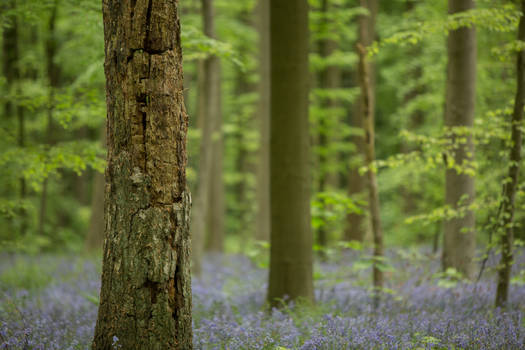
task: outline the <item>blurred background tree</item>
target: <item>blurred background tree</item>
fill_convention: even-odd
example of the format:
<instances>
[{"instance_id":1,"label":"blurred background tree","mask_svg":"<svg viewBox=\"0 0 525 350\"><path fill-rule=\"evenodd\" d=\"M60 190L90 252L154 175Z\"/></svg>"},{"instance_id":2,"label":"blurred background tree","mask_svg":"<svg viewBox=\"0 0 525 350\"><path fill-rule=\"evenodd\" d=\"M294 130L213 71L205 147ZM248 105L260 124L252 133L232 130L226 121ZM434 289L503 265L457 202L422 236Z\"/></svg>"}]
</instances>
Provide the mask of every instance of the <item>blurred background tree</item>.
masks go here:
<instances>
[{"instance_id":1,"label":"blurred background tree","mask_svg":"<svg viewBox=\"0 0 525 350\"><path fill-rule=\"evenodd\" d=\"M310 136L311 218L317 254L328 260L334 247L349 246L351 240L371 243L364 161L355 45L358 39L358 18L376 19L376 40L369 49L374 68L376 159L371 168L377 173L381 219L386 247L427 245L440 250L444 221L462 217L467 211L476 212L474 227L478 246L490 245L502 196L500 183L505 179L511 142L509 122L514 99L515 53L521 44L514 39L521 11L513 1L477 0L475 9L459 15L447 15L447 1L381 1L377 13L363 8L358 0L309 0ZM2 59L0 139L0 240L3 250L28 252L101 250L102 210L104 155L105 86L102 62L104 57L100 0L11 0L2 2L0 15ZM263 0L213 1L180 1L184 58L185 98L190 119L188 177L194 198L194 224L202 224L201 250L249 253L268 245L255 242L269 240L269 117L268 2ZM462 26L475 25L477 34L477 78L474 126L446 129L443 119L446 93L447 35ZM475 200L457 208L445 201L445 170L466 173L475 180ZM524 191L523 180L517 183L514 235L519 240L525 238ZM451 142L451 131L459 141L471 138L476 150L468 164L458 164L453 157L455 142ZM220 60L220 75L210 97L206 62ZM207 191L205 203L198 204L206 181ZM213 111L216 121L210 123L207 110ZM207 144L211 150L206 157L201 149ZM210 32L209 17L215 22Z\"/></svg>"}]
</instances>

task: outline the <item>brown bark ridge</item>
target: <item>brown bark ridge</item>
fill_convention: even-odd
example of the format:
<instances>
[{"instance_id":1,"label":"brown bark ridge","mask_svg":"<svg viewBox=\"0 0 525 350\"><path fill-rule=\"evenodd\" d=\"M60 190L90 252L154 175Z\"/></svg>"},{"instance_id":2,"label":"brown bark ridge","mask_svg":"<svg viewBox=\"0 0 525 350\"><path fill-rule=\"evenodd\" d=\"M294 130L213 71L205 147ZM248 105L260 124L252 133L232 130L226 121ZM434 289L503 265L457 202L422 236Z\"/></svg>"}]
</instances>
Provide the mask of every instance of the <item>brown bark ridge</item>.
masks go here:
<instances>
[{"instance_id":1,"label":"brown bark ridge","mask_svg":"<svg viewBox=\"0 0 525 350\"><path fill-rule=\"evenodd\" d=\"M446 93L445 124L446 128L463 127L472 127L474 122L477 48L476 39L476 31L474 27L463 27L449 32L448 43L448 56ZM444 233L442 262L444 269L454 268L468 278L473 278L475 266L474 262L476 238L475 233L475 216L473 211L467 210L464 216L444 221ZM464 172L459 173L454 169L446 168L445 204L454 209L470 205L475 199L474 178ZM453 131L450 140L454 147L452 154L455 164L465 164L473 159L474 147L471 136L467 137L467 143L457 143ZM474 0L448 0L449 14L466 11L475 7Z\"/></svg>"},{"instance_id":2,"label":"brown bark ridge","mask_svg":"<svg viewBox=\"0 0 525 350\"><path fill-rule=\"evenodd\" d=\"M357 45L357 49L359 57L358 73L361 90L361 100L363 123L363 127L365 134L365 161L368 168L367 173L368 198L371 224L373 235L374 249L373 254L374 258L373 267L373 281L376 303L378 294L384 283L382 270L378 267L384 255L383 238L383 233L381 225L379 195L376 174L372 167L375 157L375 102L371 77L370 66L367 57L367 50L360 41ZM361 21L360 26L361 38L373 37L372 33L368 32L371 28L367 26L365 21ZM377 8L377 2L374 0L361 0L361 6L370 9Z\"/></svg>"},{"instance_id":3,"label":"brown bark ridge","mask_svg":"<svg viewBox=\"0 0 525 350\"><path fill-rule=\"evenodd\" d=\"M512 145L509 156L510 165L508 171L508 179L511 181L505 181L503 187L503 197L501 206L500 231L504 234L500 237L501 247L501 259L498 268L498 275L497 290L495 304L498 307L503 307L507 302L508 298L511 273L513 262L513 247L514 225L513 225L515 206L515 196L518 185L519 167L521 163L522 133L521 129L525 104L525 52L522 48L517 54L517 89L513 113L511 122L512 128L511 135ZM518 35L518 41L525 41L525 18L522 16L520 20ZM521 1L522 12L525 12L525 0Z\"/></svg>"},{"instance_id":4,"label":"brown bark ridge","mask_svg":"<svg viewBox=\"0 0 525 350\"><path fill-rule=\"evenodd\" d=\"M308 35L308 7L307 0L270 0L271 84L270 163L271 237L269 282L267 299L272 306L281 305L280 300L287 296L289 300L300 299L313 300L312 263L312 235L310 217L310 174L309 163L310 159L308 119L309 72L308 61L309 44Z\"/></svg>"},{"instance_id":5,"label":"brown bark ridge","mask_svg":"<svg viewBox=\"0 0 525 350\"><path fill-rule=\"evenodd\" d=\"M265 241L269 241L270 231L270 192L269 188L270 184L270 158L269 154L270 142L270 40L269 0L259 0L257 10L259 37L259 97L257 114L260 133L260 142L258 158L256 196L257 200L256 231L255 236L256 240Z\"/></svg>"},{"instance_id":6,"label":"brown bark ridge","mask_svg":"<svg viewBox=\"0 0 525 350\"><path fill-rule=\"evenodd\" d=\"M107 117L108 161L106 171L105 236L100 304L92 349L192 349L191 294L190 256L191 244L189 229L191 198L187 189L185 168L187 163L186 143L188 120L183 101L183 83L179 12L179 2L175 0L103 0Z\"/></svg>"},{"instance_id":7,"label":"brown bark ridge","mask_svg":"<svg viewBox=\"0 0 525 350\"><path fill-rule=\"evenodd\" d=\"M349 176L348 195L354 197L361 195L367 191L367 176L359 174L359 168L363 165L366 160L366 149L367 147L364 136L358 135L352 137L352 141L356 147L357 161L351 165ZM360 5L368 10L368 15L363 15L359 17L358 36L358 42L364 47L368 47L375 39L375 25L378 9L378 2L375 0L361 1ZM361 214L351 213L347 215L347 226L345 232L345 241L363 241L367 230L365 216ZM365 106L363 96L361 93L356 101L352 121L352 126L358 128L363 128L364 122ZM367 62L368 68L370 73L369 80L371 105L375 105L375 71L373 63ZM361 74L358 68L357 75L357 83L360 84L361 78ZM358 160L362 157L361 161Z\"/></svg>"},{"instance_id":8,"label":"brown bark ridge","mask_svg":"<svg viewBox=\"0 0 525 350\"><path fill-rule=\"evenodd\" d=\"M338 159L338 155L332 151L328 152L327 149L330 143L330 138L333 142L337 142L337 116L334 111L338 105L337 101L333 99L328 99L322 103L323 113L319 121L319 145L322 150L319 155L319 169L318 188L319 192L336 189L339 184L339 172L336 170L328 170L332 165L337 169ZM342 79L340 68L334 65L326 67L319 75L319 88L327 90L340 88ZM319 46L320 55L325 59L331 56L337 48L337 42L330 39L325 39L320 41ZM327 15L330 10L334 10L328 0L323 0L321 6L321 10L325 17L322 24L322 28L327 33L330 29L327 19ZM324 249L328 243L327 227L321 226L317 232L317 245ZM321 259L325 259L326 255L325 250L321 249L320 254Z\"/></svg>"}]
</instances>

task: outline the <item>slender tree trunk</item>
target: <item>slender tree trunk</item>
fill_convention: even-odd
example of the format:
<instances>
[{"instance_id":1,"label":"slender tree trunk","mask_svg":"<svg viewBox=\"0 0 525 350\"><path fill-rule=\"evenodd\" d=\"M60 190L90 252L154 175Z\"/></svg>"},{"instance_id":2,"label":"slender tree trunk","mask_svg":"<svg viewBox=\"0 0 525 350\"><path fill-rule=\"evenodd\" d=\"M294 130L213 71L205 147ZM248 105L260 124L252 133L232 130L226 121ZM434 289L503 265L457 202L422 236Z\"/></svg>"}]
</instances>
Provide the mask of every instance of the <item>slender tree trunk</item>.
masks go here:
<instances>
[{"instance_id":1,"label":"slender tree trunk","mask_svg":"<svg viewBox=\"0 0 525 350\"><path fill-rule=\"evenodd\" d=\"M338 187L338 171L331 168L338 163L338 155L328 151L329 142L337 142L336 131L334 125L337 126L337 116L334 111L337 107L337 101L329 98L322 102L323 113L319 122L319 146L321 150L319 157L319 167L318 189L320 193ZM329 66L319 74L319 88L325 90L336 89L341 86L341 72L338 66ZM337 43L333 40L324 39L319 42L319 51L321 56L326 59L330 57L337 48ZM326 248L328 242L327 227L323 225L317 230L317 245L322 248ZM322 29L326 34L330 29L327 17L331 7L328 0L323 0L321 6L321 10L324 16ZM324 249L320 249L320 256L322 260L326 259L326 254Z\"/></svg>"},{"instance_id":2,"label":"slender tree trunk","mask_svg":"<svg viewBox=\"0 0 525 350\"><path fill-rule=\"evenodd\" d=\"M206 222L209 216L209 203L212 183L213 157L213 133L217 128L217 118L220 112L220 64L218 56L210 56L204 62L204 84L202 94L203 101L208 103L199 104L200 113L199 117L202 121L200 153L199 166L198 185L192 221L193 270L197 275L201 273L202 268L201 263L206 241ZM204 30L204 34L215 39L215 34L213 0L201 0Z\"/></svg>"},{"instance_id":3,"label":"slender tree trunk","mask_svg":"<svg viewBox=\"0 0 525 350\"><path fill-rule=\"evenodd\" d=\"M257 112L260 134L259 159L257 171L257 185L256 189L257 203L256 228L256 240L265 241L269 241L270 231L270 181L269 177L270 169L270 157L269 153L270 145L270 47L270 27L269 8L270 0L259 0L258 5L257 12L259 35L259 91L258 112Z\"/></svg>"},{"instance_id":4,"label":"slender tree trunk","mask_svg":"<svg viewBox=\"0 0 525 350\"><path fill-rule=\"evenodd\" d=\"M105 185L104 173L95 172L93 186L91 204L91 214L89 228L86 238L85 246L87 251L96 251L103 248L104 238L104 230L105 226L104 217L104 207ZM104 147L106 147L106 127L103 127L101 134L101 141Z\"/></svg>"},{"instance_id":5,"label":"slender tree trunk","mask_svg":"<svg viewBox=\"0 0 525 350\"><path fill-rule=\"evenodd\" d=\"M360 175L359 169L366 161L367 144L363 135L357 135L352 138L352 141L356 147L357 156L350 169L348 190L349 196L354 197L359 196L368 191L367 186L367 175ZM375 40L375 25L378 9L378 5L377 0L370 0L368 1L361 1L360 5L369 11L368 16L359 16L358 41L364 48L368 46ZM353 213L347 214L347 226L345 232L345 240L363 242L367 229L364 215ZM364 122L365 107L362 93L358 98L355 104L352 126L356 128L363 128ZM375 87L375 82L374 65L371 63L367 63L370 73L368 85L370 86L372 106L374 109ZM356 79L358 84L361 84L362 78L362 73L358 70Z\"/></svg>"},{"instance_id":6,"label":"slender tree trunk","mask_svg":"<svg viewBox=\"0 0 525 350\"><path fill-rule=\"evenodd\" d=\"M212 118L214 127L212 135L212 161L211 172L209 177L210 185L210 191L208 204L207 225L207 250L214 252L222 252L224 247L224 229L225 201L223 175L223 151L224 145L222 127L221 85L221 70L219 58L215 57L217 62L214 67L215 71L211 73L214 77L212 89L210 93L207 108L210 115L208 120ZM213 8L213 0L205 0L204 29L205 34L212 38L216 38L215 27L215 12Z\"/></svg>"},{"instance_id":7,"label":"slender tree trunk","mask_svg":"<svg viewBox=\"0 0 525 350\"><path fill-rule=\"evenodd\" d=\"M186 140L188 121L183 101L182 55L177 1L105 0L103 6L104 30L106 59L108 160L106 175L105 219L106 235L104 250L100 304L92 349L192 349L190 246L189 224L191 200L186 185Z\"/></svg>"},{"instance_id":8,"label":"slender tree trunk","mask_svg":"<svg viewBox=\"0 0 525 350\"><path fill-rule=\"evenodd\" d=\"M309 43L308 36L308 5L306 0L270 0L271 36L271 125L270 156L271 240L270 263L268 294L268 300L272 306L279 305L279 300L287 296L292 300L299 298L313 300L312 263L312 236L310 218L310 175L309 162L310 158L308 118L309 71L308 62Z\"/></svg>"},{"instance_id":9,"label":"slender tree trunk","mask_svg":"<svg viewBox=\"0 0 525 350\"><path fill-rule=\"evenodd\" d=\"M375 170L372 169L372 165L375 160L375 109L374 86L371 82L371 67L367 60L367 52L361 41L357 45L359 57L359 61L358 72L361 90L361 103L363 122L363 127L365 134L365 162L368 167L367 176L369 197L368 195L371 224L374 244L373 282L376 294L376 306L378 292L383 286L383 275L382 271L378 266L380 259L384 257L383 249L383 234L381 225L379 195ZM360 19L360 38L373 38L375 29L369 23L370 19L363 16ZM361 0L361 6L370 10L370 13L376 13L378 4L375 0Z\"/></svg>"},{"instance_id":10,"label":"slender tree trunk","mask_svg":"<svg viewBox=\"0 0 525 350\"><path fill-rule=\"evenodd\" d=\"M19 59L20 55L19 48L19 33L18 22L16 16L10 16L10 25L3 29L3 72L6 79L7 87L10 94L15 92L19 96L23 93L20 84L21 77L19 65ZM12 98L8 97L4 106L5 119L12 119L16 113L18 128L18 146L22 149L25 145L25 131L24 108L19 104L14 104L11 102ZM27 230L26 211L23 207L19 212L21 224L19 234L24 235ZM26 197L26 184L25 180L22 176L20 179L19 197L22 202ZM10 9L15 9L16 5L14 1L8 1L5 6Z\"/></svg>"},{"instance_id":11,"label":"slender tree trunk","mask_svg":"<svg viewBox=\"0 0 525 350\"><path fill-rule=\"evenodd\" d=\"M57 44L55 36L55 30L58 6L58 0L55 0L52 10L50 18L48 22L48 37L46 41L46 69L49 85L47 113L47 119L46 142L50 147L54 142L54 123L53 119L55 99L55 90L58 86L59 70L54 61L57 50ZM38 232L42 236L45 232L47 209L48 191L49 179L46 177L43 182L40 205Z\"/></svg>"},{"instance_id":12,"label":"slender tree trunk","mask_svg":"<svg viewBox=\"0 0 525 350\"><path fill-rule=\"evenodd\" d=\"M525 52L522 48L517 55L517 90L511 124L512 131L511 132L512 146L510 150L509 159L510 163L508 177L509 181L504 181L501 215L499 219L501 236L501 258L498 270L498 277L496 298L495 303L497 307L503 307L507 303L509 291L510 280L513 263L513 248L515 197L518 185L519 168L521 163L522 133L521 129L525 104ZM520 20L518 36L519 41L525 41L525 20L523 15ZM522 12L525 12L525 0L521 1Z\"/></svg>"},{"instance_id":13,"label":"slender tree trunk","mask_svg":"<svg viewBox=\"0 0 525 350\"><path fill-rule=\"evenodd\" d=\"M449 128L460 127L472 127L474 122L476 73L476 32L474 27L463 27L450 32L448 40L447 92L445 114L445 126ZM473 210L466 210L466 215L444 221L443 269L454 268L468 278L473 278L475 265L474 261L476 244L475 229L475 216ZM475 199L474 178L464 172L458 173L455 169L447 167L446 176L445 203L452 208L456 209L469 206ZM467 137L467 142L462 142L456 138L452 131L451 144L455 144L453 153L454 163L465 166L468 162L473 160L474 146L471 135ZM449 0L448 5L450 14L463 12L475 8L474 0Z\"/></svg>"},{"instance_id":14,"label":"slender tree trunk","mask_svg":"<svg viewBox=\"0 0 525 350\"><path fill-rule=\"evenodd\" d=\"M403 98L403 104L408 105L421 95L423 92L423 88L419 83L423 73L423 69L419 64L414 67L412 67L406 71L407 76L411 78L411 80L416 82L416 85L410 90L406 94ZM405 183L400 187L403 201L403 214L408 215L413 215L417 210L417 200L418 194L411 189L411 183ZM424 115L423 111L419 109L416 109L409 115L407 128L411 131L417 131L424 121ZM417 148L411 146L404 141L401 145L401 152L407 154L417 150ZM420 57L422 54L421 46L415 46L409 51L409 55L413 57ZM413 11L416 4L414 0L406 1L406 11L409 15ZM425 238L420 236L419 238Z\"/></svg>"}]
</instances>

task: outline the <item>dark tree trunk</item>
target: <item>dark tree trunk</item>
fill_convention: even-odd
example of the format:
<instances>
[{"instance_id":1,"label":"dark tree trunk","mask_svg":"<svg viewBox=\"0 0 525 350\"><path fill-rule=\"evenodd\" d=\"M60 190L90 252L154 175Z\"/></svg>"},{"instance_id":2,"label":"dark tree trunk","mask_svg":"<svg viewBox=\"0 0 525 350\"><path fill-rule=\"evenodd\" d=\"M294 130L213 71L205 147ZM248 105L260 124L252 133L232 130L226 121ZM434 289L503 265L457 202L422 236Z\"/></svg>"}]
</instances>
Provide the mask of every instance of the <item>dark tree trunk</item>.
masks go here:
<instances>
[{"instance_id":1,"label":"dark tree trunk","mask_svg":"<svg viewBox=\"0 0 525 350\"><path fill-rule=\"evenodd\" d=\"M507 302L508 298L511 273L513 262L513 244L514 226L515 196L518 185L519 168L521 163L522 131L521 131L525 102L525 52L522 48L517 55L517 90L511 124L512 131L511 132L512 146L510 150L509 159L510 165L508 171L508 179L511 181L505 181L503 187L503 198L500 221L501 243L501 260L499 265L498 274L497 291L495 303L497 307L503 307ZM525 41L525 20L523 15L520 20L518 36L518 40L522 42ZM522 12L525 12L525 0L521 1Z\"/></svg>"},{"instance_id":2,"label":"dark tree trunk","mask_svg":"<svg viewBox=\"0 0 525 350\"><path fill-rule=\"evenodd\" d=\"M107 123L108 161L106 173L105 224L105 238L100 304L92 349L192 349L191 294L189 218L191 201L186 185L186 140L188 121L183 101L182 53L180 40L179 1L143 0L104 0L103 7L105 50L105 64L108 118Z\"/></svg>"},{"instance_id":3,"label":"dark tree trunk","mask_svg":"<svg viewBox=\"0 0 525 350\"><path fill-rule=\"evenodd\" d=\"M374 246L373 279L373 283L376 295L376 305L377 303L377 294L383 286L384 280L382 271L378 266L383 256L383 233L381 225L379 195L376 174L372 169L372 165L375 160L375 106L374 87L370 65L367 59L367 52L363 42L359 42L357 46L359 57L358 73L361 90L361 109L363 121L363 127L365 135L365 161L368 168L367 175L368 194L369 207ZM360 39L367 38L373 38L375 30L373 24L369 24L370 19L361 15L360 22ZM361 6L369 9L370 13L377 13L378 4L376 0L361 0Z\"/></svg>"},{"instance_id":4,"label":"dark tree trunk","mask_svg":"<svg viewBox=\"0 0 525 350\"><path fill-rule=\"evenodd\" d=\"M292 300L299 298L313 300L312 261L312 236L310 218L310 170L309 165L310 157L308 117L309 72L308 61L309 44L308 35L308 7L307 0L270 0L271 36L271 107L270 156L271 242L268 300L272 306L280 305L279 300L287 296Z\"/></svg>"},{"instance_id":5,"label":"dark tree trunk","mask_svg":"<svg viewBox=\"0 0 525 350\"><path fill-rule=\"evenodd\" d=\"M270 234L270 171L270 158L269 154L270 146L270 61L270 33L269 0L259 0L258 4L257 13L259 32L259 91L258 112L257 112L260 134L259 158L257 172L257 187L256 189L257 203L256 230L255 239L268 242Z\"/></svg>"},{"instance_id":6,"label":"dark tree trunk","mask_svg":"<svg viewBox=\"0 0 525 350\"><path fill-rule=\"evenodd\" d=\"M447 92L445 114L445 126L449 128L460 127L472 127L474 122L477 49L476 45L476 31L474 27L463 27L449 32L448 44ZM475 262L475 216L473 210L466 210L466 215L444 221L443 269L454 268L468 278L472 278L474 274ZM469 206L474 200L475 195L474 184L474 178L464 172L458 173L455 169L447 167L446 174L445 204L454 209ZM452 155L455 163L464 166L473 159L474 147L471 136L467 137L467 142L460 143L452 131L450 142L456 144ZM460 13L474 8L474 0L449 0L449 14Z\"/></svg>"}]
</instances>

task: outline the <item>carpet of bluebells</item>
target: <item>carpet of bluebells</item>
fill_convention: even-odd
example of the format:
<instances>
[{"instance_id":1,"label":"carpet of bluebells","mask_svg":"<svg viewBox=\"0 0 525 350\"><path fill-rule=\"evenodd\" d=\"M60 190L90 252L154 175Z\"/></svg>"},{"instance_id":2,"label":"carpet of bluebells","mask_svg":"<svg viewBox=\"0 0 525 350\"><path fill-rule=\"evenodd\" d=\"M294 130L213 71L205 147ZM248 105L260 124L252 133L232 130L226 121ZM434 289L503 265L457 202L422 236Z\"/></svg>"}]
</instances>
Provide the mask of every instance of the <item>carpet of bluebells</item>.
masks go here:
<instances>
[{"instance_id":1,"label":"carpet of bluebells","mask_svg":"<svg viewBox=\"0 0 525 350\"><path fill-rule=\"evenodd\" d=\"M385 268L388 285L378 309L374 310L370 290L370 263L365 254L351 251L341 252L332 256L331 262L316 263L315 270L316 305L296 304L268 312L265 305L265 296L267 272L264 261L242 256L207 256L202 277L193 279L193 293L194 343L196 349L415 349L525 349L525 286L519 275L525 268L525 250L517 254L509 305L506 310L493 308L495 290L494 269L496 258L491 258L480 281L476 283L465 283L452 271L440 273L438 255L418 250L391 250ZM32 257L2 254L0 258L0 349L88 349L92 340L97 311L100 263L96 259L68 256L44 256Z\"/></svg>"}]
</instances>

